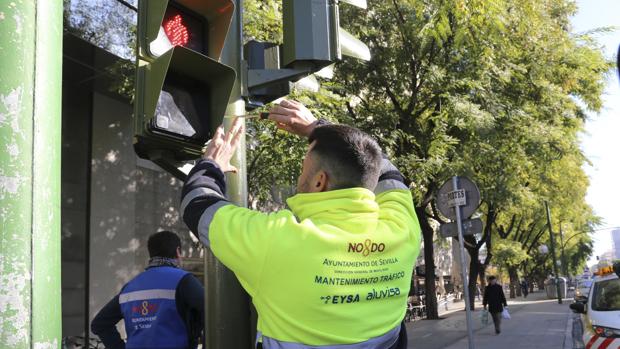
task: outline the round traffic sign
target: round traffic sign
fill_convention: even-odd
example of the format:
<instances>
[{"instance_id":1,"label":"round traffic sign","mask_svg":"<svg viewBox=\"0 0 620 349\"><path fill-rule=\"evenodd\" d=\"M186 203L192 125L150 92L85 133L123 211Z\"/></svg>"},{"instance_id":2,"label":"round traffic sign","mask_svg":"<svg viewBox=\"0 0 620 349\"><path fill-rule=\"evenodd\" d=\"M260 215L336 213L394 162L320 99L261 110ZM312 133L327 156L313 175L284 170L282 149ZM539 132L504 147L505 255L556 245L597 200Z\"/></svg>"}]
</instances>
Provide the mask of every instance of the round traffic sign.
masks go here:
<instances>
[{"instance_id":1,"label":"round traffic sign","mask_svg":"<svg viewBox=\"0 0 620 349\"><path fill-rule=\"evenodd\" d=\"M438 191L436 198L437 207L444 216L454 221L456 220L456 212L453 206L455 202L460 201L455 199L454 192L463 189L465 192L465 205L461 205L462 211L461 219L467 219L476 211L480 204L480 193L475 183L467 178L459 176L457 179L457 189L453 188L452 178L445 182Z\"/></svg>"}]
</instances>

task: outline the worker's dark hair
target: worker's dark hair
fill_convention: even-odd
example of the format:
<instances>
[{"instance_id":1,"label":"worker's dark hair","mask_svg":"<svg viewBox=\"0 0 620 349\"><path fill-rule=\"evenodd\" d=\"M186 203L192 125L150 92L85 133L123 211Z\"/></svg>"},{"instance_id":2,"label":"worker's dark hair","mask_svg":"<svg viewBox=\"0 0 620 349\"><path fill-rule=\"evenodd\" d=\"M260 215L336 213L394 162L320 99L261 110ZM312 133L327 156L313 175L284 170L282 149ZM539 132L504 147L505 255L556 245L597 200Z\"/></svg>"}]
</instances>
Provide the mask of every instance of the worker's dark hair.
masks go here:
<instances>
[{"instance_id":1,"label":"worker's dark hair","mask_svg":"<svg viewBox=\"0 0 620 349\"><path fill-rule=\"evenodd\" d=\"M496 277L494 276L489 276L488 279L488 281L495 280L496 280Z\"/></svg>"},{"instance_id":2,"label":"worker's dark hair","mask_svg":"<svg viewBox=\"0 0 620 349\"><path fill-rule=\"evenodd\" d=\"M329 190L333 190L358 187L362 187L371 190L375 189L380 172L382 156L381 150L376 141L370 136L356 128L344 125L323 125L315 128L309 137L309 143L316 142L310 153L317 155L318 166L327 173L329 180Z\"/></svg>"},{"instance_id":3,"label":"worker's dark hair","mask_svg":"<svg viewBox=\"0 0 620 349\"><path fill-rule=\"evenodd\" d=\"M176 252L177 248L181 247L181 241L179 237L174 233L170 231L160 231L150 236L147 243L150 258L157 257L172 258L176 258L177 256Z\"/></svg>"}]
</instances>

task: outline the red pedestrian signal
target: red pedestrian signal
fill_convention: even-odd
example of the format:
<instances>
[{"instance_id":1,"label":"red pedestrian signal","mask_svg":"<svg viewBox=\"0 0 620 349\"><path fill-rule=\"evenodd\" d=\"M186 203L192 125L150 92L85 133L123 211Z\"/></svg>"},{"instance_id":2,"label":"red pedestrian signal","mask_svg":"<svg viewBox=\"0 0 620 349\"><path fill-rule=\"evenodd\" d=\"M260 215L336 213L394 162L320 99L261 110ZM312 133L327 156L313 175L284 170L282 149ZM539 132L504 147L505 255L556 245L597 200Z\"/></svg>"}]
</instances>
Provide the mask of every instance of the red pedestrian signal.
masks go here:
<instances>
[{"instance_id":1,"label":"red pedestrian signal","mask_svg":"<svg viewBox=\"0 0 620 349\"><path fill-rule=\"evenodd\" d=\"M189 33L187 27L183 23L183 17L178 14L171 19L163 23L163 27L166 34L170 42L174 46L185 46L189 41Z\"/></svg>"}]
</instances>

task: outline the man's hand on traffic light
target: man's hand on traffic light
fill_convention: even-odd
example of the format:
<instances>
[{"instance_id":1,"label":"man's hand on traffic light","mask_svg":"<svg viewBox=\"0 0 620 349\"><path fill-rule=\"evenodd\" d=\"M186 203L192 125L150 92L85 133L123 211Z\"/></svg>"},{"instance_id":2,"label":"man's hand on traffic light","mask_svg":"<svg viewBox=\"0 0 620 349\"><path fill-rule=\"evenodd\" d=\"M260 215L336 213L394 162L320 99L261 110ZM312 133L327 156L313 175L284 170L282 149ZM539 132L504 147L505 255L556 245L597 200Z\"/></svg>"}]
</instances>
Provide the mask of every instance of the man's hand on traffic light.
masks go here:
<instances>
[{"instance_id":1,"label":"man's hand on traffic light","mask_svg":"<svg viewBox=\"0 0 620 349\"><path fill-rule=\"evenodd\" d=\"M279 105L274 107L270 110L269 119L275 121L278 127L279 128L300 136L308 137L317 125L318 121L306 107L299 102L290 100L282 100Z\"/></svg>"},{"instance_id":2,"label":"man's hand on traffic light","mask_svg":"<svg viewBox=\"0 0 620 349\"><path fill-rule=\"evenodd\" d=\"M206 149L203 155L203 159L211 160L217 164L223 172L237 172L236 168L230 164L230 161L241 140L244 130L241 119L236 118L233 123L229 131L225 134L222 125L217 129L215 134L211 141L207 145Z\"/></svg>"}]
</instances>

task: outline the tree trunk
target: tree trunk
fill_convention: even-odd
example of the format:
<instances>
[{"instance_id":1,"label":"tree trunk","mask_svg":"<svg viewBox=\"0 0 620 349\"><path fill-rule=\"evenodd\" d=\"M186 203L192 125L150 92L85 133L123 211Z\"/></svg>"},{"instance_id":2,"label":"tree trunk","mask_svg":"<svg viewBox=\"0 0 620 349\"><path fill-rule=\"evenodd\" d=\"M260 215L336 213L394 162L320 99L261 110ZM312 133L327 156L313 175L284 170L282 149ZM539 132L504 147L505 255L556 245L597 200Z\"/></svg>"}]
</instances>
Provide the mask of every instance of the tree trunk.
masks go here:
<instances>
[{"instance_id":1,"label":"tree trunk","mask_svg":"<svg viewBox=\"0 0 620 349\"><path fill-rule=\"evenodd\" d=\"M540 290L544 290L544 285L545 279L544 277L540 277L538 280L538 289Z\"/></svg>"},{"instance_id":2,"label":"tree trunk","mask_svg":"<svg viewBox=\"0 0 620 349\"><path fill-rule=\"evenodd\" d=\"M516 286L515 284L516 295L517 297L521 297L522 295L521 280L520 280L518 275L519 271L519 267L515 269L516 279ZM522 272L522 275L525 275L525 272Z\"/></svg>"},{"instance_id":3,"label":"tree trunk","mask_svg":"<svg viewBox=\"0 0 620 349\"><path fill-rule=\"evenodd\" d=\"M480 262L478 258L479 256L479 250L475 248L468 248L467 250L470 256L470 260L468 280L469 295L470 307L471 310L475 310L475 302L477 278L479 274L480 266Z\"/></svg>"},{"instance_id":4,"label":"tree trunk","mask_svg":"<svg viewBox=\"0 0 620 349\"><path fill-rule=\"evenodd\" d=\"M425 280L425 294L427 319L439 319L438 313L436 295L435 278L434 251L433 239L434 235L434 230L430 225L424 207L416 207L416 211L421 228L424 241Z\"/></svg>"},{"instance_id":5,"label":"tree trunk","mask_svg":"<svg viewBox=\"0 0 620 349\"><path fill-rule=\"evenodd\" d=\"M481 287L481 291L483 291L484 287L486 284L486 271L487 265L483 264L481 264L481 267L479 271L479 282Z\"/></svg>"},{"instance_id":6,"label":"tree trunk","mask_svg":"<svg viewBox=\"0 0 620 349\"><path fill-rule=\"evenodd\" d=\"M517 267L512 266L508 266L508 270L510 281L510 296L509 296L511 299L516 298L516 292L518 288L519 290L518 281L518 271Z\"/></svg>"}]
</instances>

